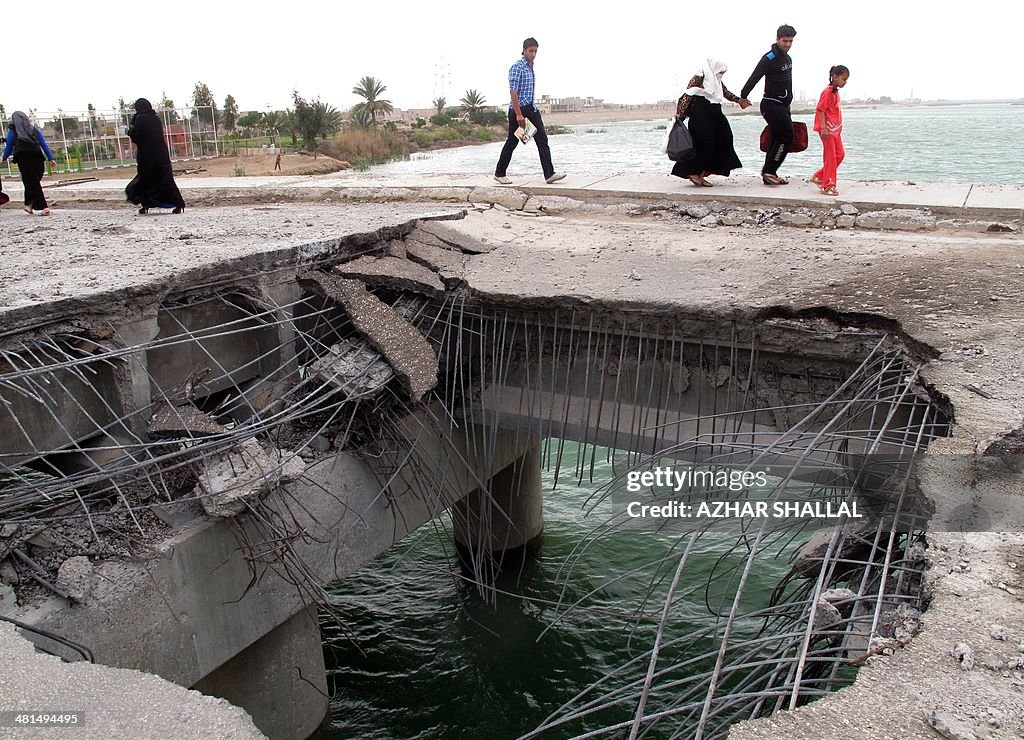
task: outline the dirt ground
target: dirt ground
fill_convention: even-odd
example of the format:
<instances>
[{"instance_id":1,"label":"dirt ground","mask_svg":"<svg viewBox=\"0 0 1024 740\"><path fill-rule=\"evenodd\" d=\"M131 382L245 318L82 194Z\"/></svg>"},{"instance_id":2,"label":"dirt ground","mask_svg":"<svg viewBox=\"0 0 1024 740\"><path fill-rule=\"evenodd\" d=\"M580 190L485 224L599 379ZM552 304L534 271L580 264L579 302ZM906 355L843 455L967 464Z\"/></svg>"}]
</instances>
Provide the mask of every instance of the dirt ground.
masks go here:
<instances>
[{"instance_id":1,"label":"dirt ground","mask_svg":"<svg viewBox=\"0 0 1024 740\"><path fill-rule=\"evenodd\" d=\"M245 176L306 175L326 174L351 168L349 164L321 154L316 158L301 154L282 154L281 171L274 171L275 155L230 156L215 158L174 162L173 167L177 180L198 177L230 177L236 175L236 168L241 168ZM81 178L116 179L129 179L135 176L135 165L90 170L80 173L64 173L43 178L44 185L77 180Z\"/></svg>"}]
</instances>

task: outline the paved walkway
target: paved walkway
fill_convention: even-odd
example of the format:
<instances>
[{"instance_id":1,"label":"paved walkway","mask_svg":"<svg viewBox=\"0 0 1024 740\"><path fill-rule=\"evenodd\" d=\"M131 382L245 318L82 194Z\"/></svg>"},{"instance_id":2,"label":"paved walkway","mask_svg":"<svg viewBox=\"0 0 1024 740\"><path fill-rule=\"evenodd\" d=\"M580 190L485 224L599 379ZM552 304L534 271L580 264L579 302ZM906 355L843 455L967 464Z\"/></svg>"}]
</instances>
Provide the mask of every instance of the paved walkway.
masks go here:
<instances>
[{"instance_id":1,"label":"paved walkway","mask_svg":"<svg viewBox=\"0 0 1024 740\"><path fill-rule=\"evenodd\" d=\"M629 172L601 176L569 175L556 185L546 185L541 176L516 178L511 186L500 186L487 174L448 175L416 174L386 176L352 171L315 176L180 178L178 182L187 201L202 202L230 194L236 198L247 193L268 198L311 200L329 197L324 191L335 191L338 196L370 197L362 189L394 189L396 200L420 196L431 199L467 200L474 189L481 200L486 200L490 190L518 191L526 195L561 195L585 200L615 198L687 202L716 200L724 204L789 207L850 202L861 210L892 208L926 208L937 214L967 218L997 218L1011 220L1024 218L1024 185L1000 185L874 181L844 181L839 199L820 195L814 186L794 179L789 185L771 188L752 177L714 178L715 188L698 188L671 175ZM70 200L123 200L122 192L128 180L107 180L47 189L56 204ZM11 187L12 200L18 200L16 187Z\"/></svg>"}]
</instances>

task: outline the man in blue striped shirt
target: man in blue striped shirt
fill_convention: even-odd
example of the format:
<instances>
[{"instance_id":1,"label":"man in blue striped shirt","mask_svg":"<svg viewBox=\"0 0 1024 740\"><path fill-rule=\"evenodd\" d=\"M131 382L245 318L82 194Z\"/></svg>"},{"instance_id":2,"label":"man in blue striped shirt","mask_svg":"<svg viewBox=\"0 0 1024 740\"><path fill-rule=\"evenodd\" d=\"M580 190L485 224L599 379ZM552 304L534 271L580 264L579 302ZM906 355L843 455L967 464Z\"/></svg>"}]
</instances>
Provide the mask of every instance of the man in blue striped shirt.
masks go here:
<instances>
[{"instance_id":1,"label":"man in blue striped shirt","mask_svg":"<svg viewBox=\"0 0 1024 740\"><path fill-rule=\"evenodd\" d=\"M535 103L535 78L533 68L539 45L536 39L529 37L523 43L522 57L510 69L508 74L511 101L508 112L509 131L507 140L502 150L495 172L495 180L502 184L512 184L506 173L513 153L520 140L514 133L523 126L528 118L537 130L533 137L536 143L545 179L548 185L564 178L565 173L556 173L553 166L547 137L540 112Z\"/></svg>"}]
</instances>

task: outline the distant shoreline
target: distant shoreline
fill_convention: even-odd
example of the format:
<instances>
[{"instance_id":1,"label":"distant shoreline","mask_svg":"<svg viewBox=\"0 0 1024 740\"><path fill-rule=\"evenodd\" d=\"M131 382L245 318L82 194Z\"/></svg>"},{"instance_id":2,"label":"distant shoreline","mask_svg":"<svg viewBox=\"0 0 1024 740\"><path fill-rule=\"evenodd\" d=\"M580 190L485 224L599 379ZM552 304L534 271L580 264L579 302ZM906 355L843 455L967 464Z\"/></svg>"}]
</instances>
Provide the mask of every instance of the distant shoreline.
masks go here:
<instances>
[{"instance_id":1,"label":"distant shoreline","mask_svg":"<svg viewBox=\"0 0 1024 740\"><path fill-rule=\"evenodd\" d=\"M570 112L544 113L544 123L570 126L633 121L667 121L673 116L675 107L674 103L670 105L636 105L623 108L611 108ZM1001 100L997 101L924 101L917 103L902 102L888 103L848 102L843 105L848 109L896 109L995 104L1003 104L1024 106L1024 101L1016 100ZM725 111L727 115L759 115L756 101L754 106L747 110L741 112L737 105L726 104ZM813 113L813 103L808 103L798 107L794 107L792 113L799 115L809 115Z\"/></svg>"}]
</instances>

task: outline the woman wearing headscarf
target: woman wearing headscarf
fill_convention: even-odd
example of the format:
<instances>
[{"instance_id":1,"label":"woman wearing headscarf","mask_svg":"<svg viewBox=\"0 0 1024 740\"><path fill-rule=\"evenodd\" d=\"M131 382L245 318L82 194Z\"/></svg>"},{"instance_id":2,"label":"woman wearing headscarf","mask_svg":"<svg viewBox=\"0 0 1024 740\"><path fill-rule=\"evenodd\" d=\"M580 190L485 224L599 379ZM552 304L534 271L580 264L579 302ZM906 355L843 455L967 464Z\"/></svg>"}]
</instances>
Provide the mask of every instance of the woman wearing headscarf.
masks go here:
<instances>
[{"instance_id":1,"label":"woman wearing headscarf","mask_svg":"<svg viewBox=\"0 0 1024 740\"><path fill-rule=\"evenodd\" d=\"M5 163L10 157L17 164L24 187L24 210L31 215L37 209L44 215L51 215L41 185L41 180L45 171L45 163L48 159L52 167L57 165L41 131L32 124L28 116L23 111L14 111L8 130L2 159Z\"/></svg>"},{"instance_id":2,"label":"woman wearing headscarf","mask_svg":"<svg viewBox=\"0 0 1024 740\"><path fill-rule=\"evenodd\" d=\"M126 188L127 200L140 206L139 215L147 214L149 207L172 207L174 213L182 213L185 209L185 203L174 180L169 152L165 141L162 123L149 101L140 97L134 104L136 112L131 121L128 135L137 147L137 175Z\"/></svg>"},{"instance_id":3,"label":"woman wearing headscarf","mask_svg":"<svg viewBox=\"0 0 1024 740\"><path fill-rule=\"evenodd\" d=\"M677 104L676 117L681 120L689 117L689 129L694 145L694 156L689 160L677 162L671 171L673 175L690 179L696 186L713 187L705 178L712 174L726 176L742 165L735 152L731 128L722 109L723 99L739 104L742 109L750 106L750 102L731 93L722 82L722 78L727 69L726 63L707 58L698 73L691 78L686 91L680 98Z\"/></svg>"}]
</instances>

